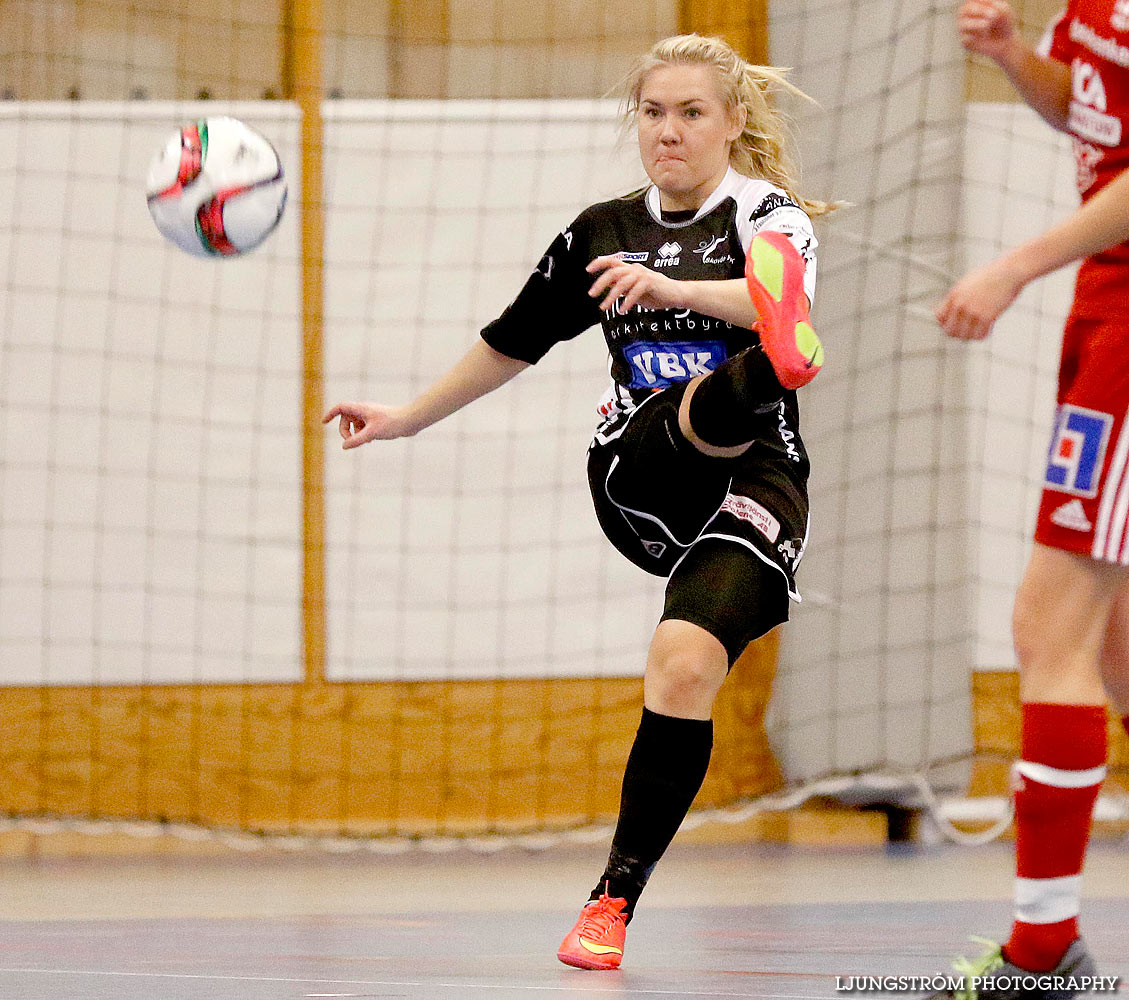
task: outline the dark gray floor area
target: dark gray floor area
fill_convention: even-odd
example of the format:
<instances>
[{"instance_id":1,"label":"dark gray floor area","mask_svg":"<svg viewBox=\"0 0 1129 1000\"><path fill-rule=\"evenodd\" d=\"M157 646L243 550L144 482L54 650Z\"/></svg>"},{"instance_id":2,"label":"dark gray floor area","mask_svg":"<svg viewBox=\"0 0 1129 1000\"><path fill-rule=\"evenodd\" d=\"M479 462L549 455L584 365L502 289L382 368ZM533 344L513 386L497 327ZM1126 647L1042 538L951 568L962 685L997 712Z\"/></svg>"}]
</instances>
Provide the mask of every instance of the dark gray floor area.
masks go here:
<instances>
[{"instance_id":1,"label":"dark gray floor area","mask_svg":"<svg viewBox=\"0 0 1129 1000\"><path fill-rule=\"evenodd\" d=\"M968 933L999 934L1006 926L1006 908L992 901L643 908L629 930L624 968L616 972L581 972L563 967L555 960L555 946L575 915L570 911L512 910L224 919L171 919L23 920L0 923L0 1000L289 1000L293 998L517 998L678 997L804 998L837 996L836 977L867 975L928 975L944 971ZM1129 978L1129 886L1126 899L1088 900L1084 921L1086 937L1104 973Z\"/></svg>"}]
</instances>

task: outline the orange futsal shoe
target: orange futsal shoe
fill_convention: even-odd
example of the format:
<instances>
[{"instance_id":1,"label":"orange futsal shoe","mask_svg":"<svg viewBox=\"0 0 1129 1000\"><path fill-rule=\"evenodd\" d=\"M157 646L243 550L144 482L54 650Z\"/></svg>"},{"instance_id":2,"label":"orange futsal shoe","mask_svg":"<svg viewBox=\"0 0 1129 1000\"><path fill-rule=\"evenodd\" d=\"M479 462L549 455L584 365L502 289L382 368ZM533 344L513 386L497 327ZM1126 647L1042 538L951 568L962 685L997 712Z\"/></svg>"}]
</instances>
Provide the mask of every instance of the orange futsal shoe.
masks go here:
<instances>
[{"instance_id":1,"label":"orange futsal shoe","mask_svg":"<svg viewBox=\"0 0 1129 1000\"><path fill-rule=\"evenodd\" d=\"M760 317L754 327L781 384L788 389L797 389L813 380L823 363L823 348L810 322L809 308L803 284L804 261L785 234L775 231L765 231L753 236L746 261L745 271L748 291Z\"/></svg>"},{"instance_id":2,"label":"orange futsal shoe","mask_svg":"<svg viewBox=\"0 0 1129 1000\"><path fill-rule=\"evenodd\" d=\"M576 924L560 945L557 956L565 964L579 968L593 970L605 970L618 968L622 960L626 929L624 910L628 904L625 898L612 898L605 894L585 905Z\"/></svg>"}]
</instances>

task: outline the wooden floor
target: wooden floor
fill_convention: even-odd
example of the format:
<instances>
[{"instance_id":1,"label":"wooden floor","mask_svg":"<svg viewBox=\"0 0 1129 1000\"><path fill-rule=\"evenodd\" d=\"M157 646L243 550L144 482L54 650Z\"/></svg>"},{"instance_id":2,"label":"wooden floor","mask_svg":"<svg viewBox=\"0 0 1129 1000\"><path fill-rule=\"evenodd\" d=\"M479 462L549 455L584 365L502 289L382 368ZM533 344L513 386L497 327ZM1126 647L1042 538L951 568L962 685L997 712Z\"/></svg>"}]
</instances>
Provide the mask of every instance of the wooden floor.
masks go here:
<instances>
[{"instance_id":1,"label":"wooden floor","mask_svg":"<svg viewBox=\"0 0 1129 1000\"><path fill-rule=\"evenodd\" d=\"M442 855L284 856L261 853L238 857L147 859L8 860L1 862L0 1000L51 998L135 1000L248 1000L315 997L501 998L629 996L802 998L835 996L837 975L929 975L945 971L969 933L999 937L1010 923L1011 846L818 849L792 847L676 844L655 874L629 931L624 968L614 973L584 973L559 965L554 952L603 863L603 846L534 853L514 850L483 856L464 850ZM1104 974L1129 977L1129 856L1125 844L1106 842L1094 846L1085 878L1084 932Z\"/></svg>"}]
</instances>

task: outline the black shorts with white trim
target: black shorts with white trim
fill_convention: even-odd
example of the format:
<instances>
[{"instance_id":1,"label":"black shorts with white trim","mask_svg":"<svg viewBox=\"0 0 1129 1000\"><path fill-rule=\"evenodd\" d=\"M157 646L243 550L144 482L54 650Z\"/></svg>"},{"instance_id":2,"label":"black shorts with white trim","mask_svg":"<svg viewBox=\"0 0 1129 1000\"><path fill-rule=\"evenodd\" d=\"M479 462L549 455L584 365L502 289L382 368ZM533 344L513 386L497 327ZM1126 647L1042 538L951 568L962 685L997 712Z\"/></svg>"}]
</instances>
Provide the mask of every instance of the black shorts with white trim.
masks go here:
<instances>
[{"instance_id":1,"label":"black shorts with white trim","mask_svg":"<svg viewBox=\"0 0 1129 1000\"><path fill-rule=\"evenodd\" d=\"M600 428L589 450L588 475L596 514L606 536L625 557L653 575L668 577L693 546L708 538L744 549L778 576L792 599L799 600L793 576L804 550L808 531L807 462L792 463L776 442L759 448L756 441L744 455L734 459L707 458L685 440L678 428L678 409L686 386L682 384L649 395L629 416L615 418ZM776 433L775 416L768 414L764 425L768 433Z\"/></svg>"}]
</instances>

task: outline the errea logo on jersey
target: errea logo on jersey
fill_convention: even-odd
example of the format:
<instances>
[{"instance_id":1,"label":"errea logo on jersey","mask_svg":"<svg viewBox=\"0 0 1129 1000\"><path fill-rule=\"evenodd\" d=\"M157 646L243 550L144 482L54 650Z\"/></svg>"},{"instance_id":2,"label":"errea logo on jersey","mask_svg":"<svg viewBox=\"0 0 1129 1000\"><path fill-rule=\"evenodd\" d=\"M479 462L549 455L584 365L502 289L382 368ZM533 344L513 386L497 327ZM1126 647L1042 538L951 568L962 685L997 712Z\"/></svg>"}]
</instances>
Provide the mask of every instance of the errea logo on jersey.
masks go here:
<instances>
[{"instance_id":1,"label":"errea logo on jersey","mask_svg":"<svg viewBox=\"0 0 1129 1000\"><path fill-rule=\"evenodd\" d=\"M677 242L666 242L657 250L657 258L654 263L656 267L668 267L677 265L680 260L679 256L682 250L681 245Z\"/></svg>"}]
</instances>

